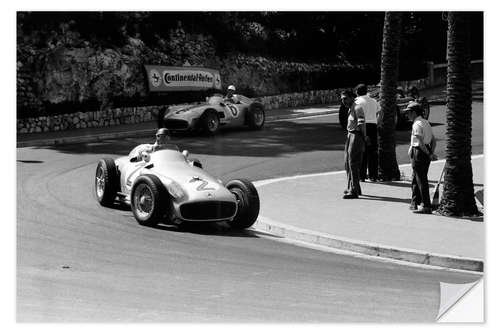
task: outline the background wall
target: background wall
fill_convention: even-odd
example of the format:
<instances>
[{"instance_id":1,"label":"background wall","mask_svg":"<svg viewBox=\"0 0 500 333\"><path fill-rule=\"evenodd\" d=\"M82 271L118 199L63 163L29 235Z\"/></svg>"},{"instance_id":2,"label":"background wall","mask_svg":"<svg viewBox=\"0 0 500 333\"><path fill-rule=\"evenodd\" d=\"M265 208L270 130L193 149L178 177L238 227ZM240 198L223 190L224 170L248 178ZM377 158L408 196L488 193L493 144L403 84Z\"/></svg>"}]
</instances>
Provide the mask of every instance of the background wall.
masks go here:
<instances>
[{"instance_id":1,"label":"background wall","mask_svg":"<svg viewBox=\"0 0 500 333\"><path fill-rule=\"evenodd\" d=\"M17 118L24 118L120 108L150 106L200 100L193 94L149 94L145 85L143 65L147 63L180 66L187 62L193 65L210 67L220 70L224 86L234 83L240 92L251 97L315 90L332 89L354 85L359 82L375 85L379 80L383 12L17 12ZM445 61L446 22L440 12L406 12L404 16L400 68L400 80L415 80L426 76L426 61L438 63ZM473 16L473 59L482 59L483 14L477 11Z\"/></svg>"}]
</instances>

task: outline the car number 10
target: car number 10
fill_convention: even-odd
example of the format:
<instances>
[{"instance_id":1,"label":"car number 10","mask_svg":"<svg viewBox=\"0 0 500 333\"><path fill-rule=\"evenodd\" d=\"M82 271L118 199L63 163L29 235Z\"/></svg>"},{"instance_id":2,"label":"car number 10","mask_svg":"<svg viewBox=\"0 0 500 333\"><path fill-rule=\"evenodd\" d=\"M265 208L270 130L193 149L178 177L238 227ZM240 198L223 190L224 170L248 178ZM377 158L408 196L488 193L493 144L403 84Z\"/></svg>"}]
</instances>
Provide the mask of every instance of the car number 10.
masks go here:
<instances>
[{"instance_id":1,"label":"car number 10","mask_svg":"<svg viewBox=\"0 0 500 333\"><path fill-rule=\"evenodd\" d=\"M232 117L236 117L238 114L238 108L232 104L228 104L229 110L230 108L231 114L234 116Z\"/></svg>"}]
</instances>

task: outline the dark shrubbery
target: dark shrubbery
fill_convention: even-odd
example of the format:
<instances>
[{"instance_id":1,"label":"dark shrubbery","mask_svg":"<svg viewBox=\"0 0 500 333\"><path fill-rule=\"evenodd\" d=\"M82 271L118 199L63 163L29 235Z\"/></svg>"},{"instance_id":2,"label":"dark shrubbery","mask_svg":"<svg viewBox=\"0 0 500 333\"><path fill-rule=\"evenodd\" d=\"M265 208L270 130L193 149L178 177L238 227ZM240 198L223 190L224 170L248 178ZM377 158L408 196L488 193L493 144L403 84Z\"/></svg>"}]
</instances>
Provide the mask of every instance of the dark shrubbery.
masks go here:
<instances>
[{"instance_id":1,"label":"dark shrubbery","mask_svg":"<svg viewBox=\"0 0 500 333\"><path fill-rule=\"evenodd\" d=\"M224 87L234 83L240 93L255 96L352 86L360 82L371 84L378 83L383 16L380 12L112 12L17 12L17 114L18 118L76 111L92 111L114 107L187 102L201 99L200 93L148 94L144 73L143 64L156 64L180 66L187 61L192 65L210 67L220 70ZM445 54L440 47L446 38L446 27L439 13L409 13L405 15L404 40L401 51L400 80L417 79L426 76L425 61L443 62ZM474 49L473 59L482 57L482 13L475 13L474 18Z\"/></svg>"}]
</instances>

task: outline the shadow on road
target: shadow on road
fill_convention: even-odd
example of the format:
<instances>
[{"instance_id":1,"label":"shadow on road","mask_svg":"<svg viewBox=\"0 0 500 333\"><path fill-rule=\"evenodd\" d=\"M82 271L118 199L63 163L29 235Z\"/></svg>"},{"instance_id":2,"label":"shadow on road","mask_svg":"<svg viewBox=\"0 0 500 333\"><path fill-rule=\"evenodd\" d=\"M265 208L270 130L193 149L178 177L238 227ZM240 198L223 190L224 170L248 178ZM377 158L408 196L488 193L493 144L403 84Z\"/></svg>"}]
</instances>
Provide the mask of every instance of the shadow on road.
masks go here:
<instances>
[{"instance_id":1,"label":"shadow on road","mask_svg":"<svg viewBox=\"0 0 500 333\"><path fill-rule=\"evenodd\" d=\"M17 162L26 163L33 164L44 163L44 161L36 160L17 160Z\"/></svg>"},{"instance_id":2,"label":"shadow on road","mask_svg":"<svg viewBox=\"0 0 500 333\"><path fill-rule=\"evenodd\" d=\"M317 122L298 123L293 121L283 121L269 124L261 131L235 130L225 130L214 136L196 136L190 135L174 136L171 141L179 146L180 150L186 149L195 154L235 156L273 157L287 154L323 150L344 150L345 134L337 123ZM139 144L150 142L154 142L154 136L146 138L133 138L104 140L100 142L72 144L53 146L45 146L44 149L53 149L63 153L82 154L96 154L125 155L129 153L132 148Z\"/></svg>"},{"instance_id":3,"label":"shadow on road","mask_svg":"<svg viewBox=\"0 0 500 333\"><path fill-rule=\"evenodd\" d=\"M253 131L237 129L221 130L216 136L199 136L191 134L185 134L173 137L171 141L182 150L186 149L195 154L227 156L273 157L304 152L321 151L344 151L345 133L336 122L314 121L299 121L288 120L267 124L261 131ZM71 144L52 146L38 147L33 149L52 149L63 153L80 154L126 155L138 144L154 142L154 136L143 138L128 138L103 140L99 142ZM396 131L396 144L408 144L410 136L410 129Z\"/></svg>"},{"instance_id":4,"label":"shadow on road","mask_svg":"<svg viewBox=\"0 0 500 333\"><path fill-rule=\"evenodd\" d=\"M411 199L407 198L399 198L382 196L366 195L361 195L360 199L370 200L385 201L401 203L406 203L409 205L411 201Z\"/></svg>"},{"instance_id":5,"label":"shadow on road","mask_svg":"<svg viewBox=\"0 0 500 333\"><path fill-rule=\"evenodd\" d=\"M217 223L183 223L179 225L174 225L160 224L152 228L162 230L172 232L189 233L203 235L221 236L228 237L256 238L258 237L253 231L249 230L237 230L230 228L226 223L221 222Z\"/></svg>"}]
</instances>

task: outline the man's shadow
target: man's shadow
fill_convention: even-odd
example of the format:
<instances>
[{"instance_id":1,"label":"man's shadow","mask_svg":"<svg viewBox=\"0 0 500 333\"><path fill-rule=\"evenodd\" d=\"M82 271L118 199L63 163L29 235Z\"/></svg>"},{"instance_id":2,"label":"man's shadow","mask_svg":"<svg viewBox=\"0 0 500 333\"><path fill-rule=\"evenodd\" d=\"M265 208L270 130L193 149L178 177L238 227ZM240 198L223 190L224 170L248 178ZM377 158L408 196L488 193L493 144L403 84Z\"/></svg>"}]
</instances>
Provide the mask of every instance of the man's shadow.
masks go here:
<instances>
[{"instance_id":1,"label":"man's shadow","mask_svg":"<svg viewBox=\"0 0 500 333\"><path fill-rule=\"evenodd\" d=\"M360 197L361 199L370 200L385 201L390 202L405 203L409 205L411 203L411 199L409 197L408 199L391 197L384 196L366 195L361 195Z\"/></svg>"}]
</instances>

